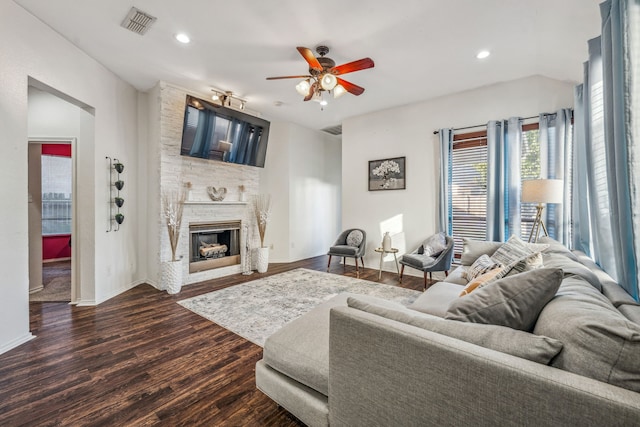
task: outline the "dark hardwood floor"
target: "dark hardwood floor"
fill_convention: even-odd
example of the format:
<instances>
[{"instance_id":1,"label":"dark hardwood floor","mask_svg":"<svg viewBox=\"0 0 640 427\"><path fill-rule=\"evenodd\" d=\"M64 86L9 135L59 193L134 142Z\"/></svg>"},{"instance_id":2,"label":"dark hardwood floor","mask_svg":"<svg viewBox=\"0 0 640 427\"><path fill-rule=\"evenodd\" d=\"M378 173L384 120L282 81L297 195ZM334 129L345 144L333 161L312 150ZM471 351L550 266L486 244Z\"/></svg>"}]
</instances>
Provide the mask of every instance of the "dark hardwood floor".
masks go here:
<instances>
[{"instance_id":1,"label":"dark hardwood floor","mask_svg":"<svg viewBox=\"0 0 640 427\"><path fill-rule=\"evenodd\" d=\"M107 426L190 425L219 426L297 426L303 424L255 388L254 365L262 356L262 348L176 304L180 300L262 277L301 267L322 271L326 269L327 256L323 256L288 264L270 264L268 273L245 276L240 274L184 287L179 295L171 296L148 285L141 285L96 307L75 307L65 303L30 303L31 332L38 337L0 356L0 426L103 425ZM352 263L344 268L334 259L331 272L355 277L355 269ZM405 276L401 286L422 291L422 277ZM377 281L378 270L368 268L360 275L362 279ZM382 283L398 285L397 274L383 272Z\"/></svg>"}]
</instances>

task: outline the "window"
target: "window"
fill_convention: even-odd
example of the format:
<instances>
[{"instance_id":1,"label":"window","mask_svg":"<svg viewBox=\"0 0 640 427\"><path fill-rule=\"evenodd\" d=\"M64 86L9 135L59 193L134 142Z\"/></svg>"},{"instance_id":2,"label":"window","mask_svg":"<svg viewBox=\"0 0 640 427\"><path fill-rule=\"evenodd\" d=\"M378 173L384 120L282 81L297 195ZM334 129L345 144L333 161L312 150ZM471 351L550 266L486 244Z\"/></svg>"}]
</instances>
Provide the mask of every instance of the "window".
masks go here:
<instances>
[{"instance_id":1,"label":"window","mask_svg":"<svg viewBox=\"0 0 640 427\"><path fill-rule=\"evenodd\" d=\"M71 212L72 162L70 157L66 157L47 155L42 155L41 171L42 199L42 235L71 234Z\"/></svg>"},{"instance_id":2,"label":"window","mask_svg":"<svg viewBox=\"0 0 640 427\"><path fill-rule=\"evenodd\" d=\"M451 172L452 178L451 194L452 212L452 226L456 257L459 257L462 251L462 238L469 238L477 240L485 240L486 236L487 168L487 131L479 131L470 133L454 135ZM539 128L538 123L523 125L521 153L522 157L520 167L521 181L540 178L540 153ZM520 236L524 241L528 239L536 213L536 206L532 204L521 204L520 210L521 216L521 225Z\"/></svg>"},{"instance_id":3,"label":"window","mask_svg":"<svg viewBox=\"0 0 640 427\"><path fill-rule=\"evenodd\" d=\"M452 232L454 240L454 252L458 258L462 252L462 238L471 238L477 240L485 240L486 233L487 169L487 135L486 131L454 135L451 171L452 181L451 190L452 220Z\"/></svg>"},{"instance_id":4,"label":"window","mask_svg":"<svg viewBox=\"0 0 640 427\"><path fill-rule=\"evenodd\" d=\"M521 174L521 181L525 181L540 178L541 169L540 164L540 153L539 126L536 122L535 124L523 125L522 129L521 162L520 168ZM520 205L521 225L520 236L524 241L528 240L535 218L537 210L535 204L529 203L525 203Z\"/></svg>"}]
</instances>

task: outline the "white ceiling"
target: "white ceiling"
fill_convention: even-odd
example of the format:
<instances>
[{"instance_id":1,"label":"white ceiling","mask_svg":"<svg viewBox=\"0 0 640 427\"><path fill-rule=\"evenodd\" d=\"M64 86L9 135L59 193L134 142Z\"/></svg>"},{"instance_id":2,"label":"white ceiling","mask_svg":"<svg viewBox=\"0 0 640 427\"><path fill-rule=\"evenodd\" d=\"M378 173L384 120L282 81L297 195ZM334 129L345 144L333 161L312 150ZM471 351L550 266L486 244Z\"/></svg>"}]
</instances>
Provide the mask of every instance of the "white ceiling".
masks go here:
<instances>
[{"instance_id":1,"label":"white ceiling","mask_svg":"<svg viewBox=\"0 0 640 427\"><path fill-rule=\"evenodd\" d=\"M248 101L247 107L271 120L287 120L316 130L339 124L347 117L424 100L495 83L539 74L563 81L581 81L582 63L587 57L587 40L600 34L599 0L324 0L320 1L298 0L136 0L14 0L19 4L137 89L146 91L162 80L204 95L213 87L231 91ZM265 81L266 76L307 74L308 66L294 47L303 46L313 49L321 43L330 47L329 56L339 64L366 57L375 60L375 68L342 76L367 90L359 97L348 94L330 103L322 112L318 103L303 101L294 88L298 80ZM132 5L158 18L146 35L140 36L119 26ZM173 37L178 32L186 32L193 42L181 45ZM477 60L474 55L481 49L489 49L493 54L485 60Z\"/></svg>"}]
</instances>

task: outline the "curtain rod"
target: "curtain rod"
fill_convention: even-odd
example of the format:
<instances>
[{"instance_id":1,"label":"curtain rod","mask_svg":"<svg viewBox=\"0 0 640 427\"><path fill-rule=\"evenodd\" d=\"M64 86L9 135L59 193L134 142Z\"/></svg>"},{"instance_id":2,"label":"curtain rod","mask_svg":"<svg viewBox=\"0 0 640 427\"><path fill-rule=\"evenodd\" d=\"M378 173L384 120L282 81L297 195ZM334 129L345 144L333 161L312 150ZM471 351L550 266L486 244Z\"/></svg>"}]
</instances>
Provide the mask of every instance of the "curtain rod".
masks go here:
<instances>
[{"instance_id":1,"label":"curtain rod","mask_svg":"<svg viewBox=\"0 0 640 427\"><path fill-rule=\"evenodd\" d=\"M453 128L452 130L455 131L469 129L480 127L485 127L488 125L486 124L480 124L482 125L469 126L457 128ZM535 116L521 118L521 120L528 120L536 118L539 118L539 114ZM439 130L432 131L434 135L439 133Z\"/></svg>"}]
</instances>

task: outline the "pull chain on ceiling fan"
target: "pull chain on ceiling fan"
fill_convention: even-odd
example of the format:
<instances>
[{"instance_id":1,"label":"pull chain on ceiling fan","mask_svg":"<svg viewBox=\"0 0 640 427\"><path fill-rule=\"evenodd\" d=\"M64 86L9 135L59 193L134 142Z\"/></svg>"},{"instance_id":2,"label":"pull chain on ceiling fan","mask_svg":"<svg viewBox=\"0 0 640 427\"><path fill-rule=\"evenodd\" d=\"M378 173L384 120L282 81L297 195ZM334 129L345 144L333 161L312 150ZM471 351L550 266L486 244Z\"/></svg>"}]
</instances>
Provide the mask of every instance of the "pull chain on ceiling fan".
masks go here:
<instances>
[{"instance_id":1,"label":"pull chain on ceiling fan","mask_svg":"<svg viewBox=\"0 0 640 427\"><path fill-rule=\"evenodd\" d=\"M297 47L297 49L309 65L309 75L303 75L284 76L274 77L267 77L267 80L290 79L304 79L296 85L296 91L304 97L304 101L308 101L312 99L322 100L322 93L326 91L332 94L334 98L338 98L348 92L357 96L361 95L365 89L359 86L349 82L337 76L365 69L374 67L374 63L372 59L366 58L336 66L334 61L330 58L325 56L329 52L329 48L325 46L319 46L315 49L319 56L317 58L311 50L305 47ZM322 106L326 104L326 101L321 101Z\"/></svg>"}]
</instances>

